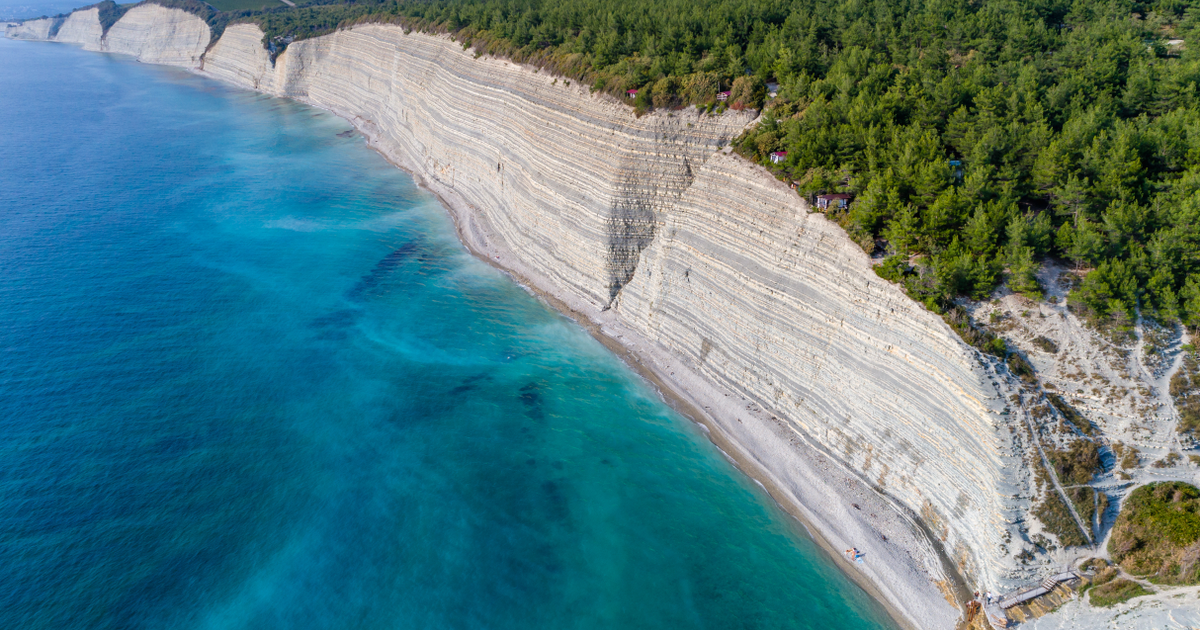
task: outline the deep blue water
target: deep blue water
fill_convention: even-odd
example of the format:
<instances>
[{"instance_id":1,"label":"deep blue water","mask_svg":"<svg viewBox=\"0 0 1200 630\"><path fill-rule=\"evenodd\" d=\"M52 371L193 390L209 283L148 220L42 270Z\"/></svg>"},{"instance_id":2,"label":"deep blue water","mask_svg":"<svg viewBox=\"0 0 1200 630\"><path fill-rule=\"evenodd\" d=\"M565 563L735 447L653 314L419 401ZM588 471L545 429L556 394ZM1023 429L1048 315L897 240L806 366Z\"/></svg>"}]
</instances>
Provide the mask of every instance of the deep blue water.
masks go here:
<instances>
[{"instance_id":1,"label":"deep blue water","mask_svg":"<svg viewBox=\"0 0 1200 630\"><path fill-rule=\"evenodd\" d=\"M731 466L691 423L680 417L587 334L463 251L439 203L365 146L340 118L301 105L236 90L178 71L58 45L0 41L0 628L423 628L885 628L891 624L759 489Z\"/></svg>"}]
</instances>

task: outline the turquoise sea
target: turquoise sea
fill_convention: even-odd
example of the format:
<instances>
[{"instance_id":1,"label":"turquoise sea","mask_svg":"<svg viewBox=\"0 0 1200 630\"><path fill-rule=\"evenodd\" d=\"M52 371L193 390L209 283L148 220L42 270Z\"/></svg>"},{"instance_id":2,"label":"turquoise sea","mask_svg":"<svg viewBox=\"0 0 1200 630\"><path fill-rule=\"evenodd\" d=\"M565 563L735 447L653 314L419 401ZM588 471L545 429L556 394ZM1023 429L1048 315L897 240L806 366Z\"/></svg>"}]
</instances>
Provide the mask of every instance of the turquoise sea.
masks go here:
<instances>
[{"instance_id":1,"label":"turquoise sea","mask_svg":"<svg viewBox=\"0 0 1200 630\"><path fill-rule=\"evenodd\" d=\"M575 325L463 251L439 202L365 146L345 121L319 110L230 88L183 72L57 45L0 41L0 629L737 628L876 629L892 624L758 487L735 469L693 424L666 407L646 384Z\"/></svg>"}]
</instances>

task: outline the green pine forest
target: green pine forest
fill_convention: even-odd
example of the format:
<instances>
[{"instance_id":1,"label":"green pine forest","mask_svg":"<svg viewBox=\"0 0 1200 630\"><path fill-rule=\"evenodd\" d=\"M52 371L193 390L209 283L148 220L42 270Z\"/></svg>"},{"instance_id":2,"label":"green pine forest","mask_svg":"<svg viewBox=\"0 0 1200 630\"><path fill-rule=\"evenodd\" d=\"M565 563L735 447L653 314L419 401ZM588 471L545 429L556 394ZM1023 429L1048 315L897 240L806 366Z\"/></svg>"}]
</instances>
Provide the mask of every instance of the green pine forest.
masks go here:
<instances>
[{"instance_id":1,"label":"green pine forest","mask_svg":"<svg viewBox=\"0 0 1200 630\"><path fill-rule=\"evenodd\" d=\"M1200 326L1200 39L1200 9L1183 0L670 0L397 0L325 4L250 12L234 18L260 23L270 49L357 23L383 20L430 32L449 32L466 47L531 63L617 96L635 88L638 113L696 105L711 113L724 107L764 109L761 124L736 141L738 151L796 185L801 195L846 191L855 197L848 209L830 214L865 251L882 258L877 273L904 285L910 296L939 313L953 311L957 298L985 299L1000 283L1036 299L1042 295L1037 272L1053 261L1077 277L1069 304L1090 321L1126 326L1138 316ZM786 150L784 162L771 165L768 154ZM767 83L778 84L776 98L768 98ZM718 91L731 91L727 101L717 102Z\"/></svg>"}]
</instances>

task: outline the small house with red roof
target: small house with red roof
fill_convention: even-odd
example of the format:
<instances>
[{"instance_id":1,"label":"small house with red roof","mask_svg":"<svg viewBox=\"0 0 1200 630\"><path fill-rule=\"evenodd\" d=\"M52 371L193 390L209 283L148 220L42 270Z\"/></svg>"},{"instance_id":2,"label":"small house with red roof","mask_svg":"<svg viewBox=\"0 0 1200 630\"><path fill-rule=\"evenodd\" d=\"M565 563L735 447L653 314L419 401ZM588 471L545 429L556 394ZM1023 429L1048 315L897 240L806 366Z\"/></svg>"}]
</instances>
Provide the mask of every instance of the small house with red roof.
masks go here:
<instances>
[{"instance_id":1,"label":"small house with red roof","mask_svg":"<svg viewBox=\"0 0 1200 630\"><path fill-rule=\"evenodd\" d=\"M628 98L635 98L639 90L635 89L629 89L626 91L627 97Z\"/></svg>"},{"instance_id":2,"label":"small house with red roof","mask_svg":"<svg viewBox=\"0 0 1200 630\"><path fill-rule=\"evenodd\" d=\"M729 91L722 91L717 94L717 100L723 102L728 100L730 93Z\"/></svg>"},{"instance_id":3,"label":"small house with red roof","mask_svg":"<svg viewBox=\"0 0 1200 630\"><path fill-rule=\"evenodd\" d=\"M776 164L782 163L786 159L787 151L778 151L772 152L769 156L771 163Z\"/></svg>"}]
</instances>

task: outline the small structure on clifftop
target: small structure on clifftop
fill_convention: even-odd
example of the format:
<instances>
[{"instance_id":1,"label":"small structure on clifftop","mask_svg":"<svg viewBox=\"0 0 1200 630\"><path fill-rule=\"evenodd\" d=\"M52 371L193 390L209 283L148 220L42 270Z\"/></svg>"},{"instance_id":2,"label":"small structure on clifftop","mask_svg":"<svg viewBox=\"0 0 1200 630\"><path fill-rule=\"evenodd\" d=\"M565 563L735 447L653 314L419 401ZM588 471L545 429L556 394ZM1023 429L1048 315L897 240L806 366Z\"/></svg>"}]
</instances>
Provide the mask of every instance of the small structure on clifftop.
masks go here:
<instances>
[{"instance_id":1,"label":"small structure on clifftop","mask_svg":"<svg viewBox=\"0 0 1200 630\"><path fill-rule=\"evenodd\" d=\"M723 102L728 100L730 93L729 91L722 91L717 94L717 100Z\"/></svg>"},{"instance_id":2,"label":"small structure on clifftop","mask_svg":"<svg viewBox=\"0 0 1200 630\"><path fill-rule=\"evenodd\" d=\"M626 92L627 98L631 99L636 97L638 90L636 89L628 89Z\"/></svg>"},{"instance_id":3,"label":"small structure on clifftop","mask_svg":"<svg viewBox=\"0 0 1200 630\"><path fill-rule=\"evenodd\" d=\"M770 159L771 163L776 164L782 163L786 159L787 151L778 151L770 153Z\"/></svg>"},{"instance_id":4,"label":"small structure on clifftop","mask_svg":"<svg viewBox=\"0 0 1200 630\"><path fill-rule=\"evenodd\" d=\"M839 194L826 194L817 196L816 201L818 209L824 210L830 208L841 209L847 207L851 199L851 195L838 193Z\"/></svg>"}]
</instances>

